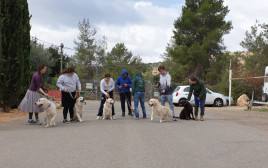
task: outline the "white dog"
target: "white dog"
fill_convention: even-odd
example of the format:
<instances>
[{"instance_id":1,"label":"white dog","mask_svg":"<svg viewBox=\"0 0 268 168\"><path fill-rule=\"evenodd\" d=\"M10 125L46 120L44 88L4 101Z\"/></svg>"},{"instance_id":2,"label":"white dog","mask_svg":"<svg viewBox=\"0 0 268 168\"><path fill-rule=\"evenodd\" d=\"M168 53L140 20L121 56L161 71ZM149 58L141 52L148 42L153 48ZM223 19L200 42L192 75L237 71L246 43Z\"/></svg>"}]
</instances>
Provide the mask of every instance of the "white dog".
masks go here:
<instances>
[{"instance_id":1,"label":"white dog","mask_svg":"<svg viewBox=\"0 0 268 168\"><path fill-rule=\"evenodd\" d=\"M83 121L82 118L84 106L86 103L83 97L79 97L76 101L74 108L74 119L79 122L82 122Z\"/></svg>"},{"instance_id":2,"label":"white dog","mask_svg":"<svg viewBox=\"0 0 268 168\"><path fill-rule=\"evenodd\" d=\"M52 102L45 98L40 98L35 104L39 107L44 109L45 117L45 123L46 123L45 127L49 127L53 125L56 125L55 120L55 118L57 114L56 109L56 105Z\"/></svg>"},{"instance_id":3,"label":"white dog","mask_svg":"<svg viewBox=\"0 0 268 168\"><path fill-rule=\"evenodd\" d=\"M105 103L103 109L103 113L102 117L103 116L102 118L103 120L108 119L112 120L114 119L112 115L112 105L115 103L113 99L112 98L108 98Z\"/></svg>"},{"instance_id":4,"label":"white dog","mask_svg":"<svg viewBox=\"0 0 268 168\"><path fill-rule=\"evenodd\" d=\"M172 111L170 110L171 109L165 106L162 106L158 100L156 99L150 99L149 101L149 105L152 107L151 120L153 120L154 116L160 116L160 123L162 123L162 122L167 120L168 118L172 118L170 119L174 120L172 115Z\"/></svg>"}]
</instances>

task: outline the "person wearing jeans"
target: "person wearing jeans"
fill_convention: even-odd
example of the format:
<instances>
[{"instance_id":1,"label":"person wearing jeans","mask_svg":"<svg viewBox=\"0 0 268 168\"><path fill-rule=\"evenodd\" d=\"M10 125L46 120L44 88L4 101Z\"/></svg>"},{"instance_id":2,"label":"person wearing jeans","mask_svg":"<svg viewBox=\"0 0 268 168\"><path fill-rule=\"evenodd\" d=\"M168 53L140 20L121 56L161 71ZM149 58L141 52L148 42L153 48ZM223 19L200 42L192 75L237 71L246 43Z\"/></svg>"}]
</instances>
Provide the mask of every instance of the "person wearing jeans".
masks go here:
<instances>
[{"instance_id":1,"label":"person wearing jeans","mask_svg":"<svg viewBox=\"0 0 268 168\"><path fill-rule=\"evenodd\" d=\"M139 119L139 108L138 106L140 100L140 102L143 114L143 118L145 119L146 117L145 100L145 82L143 78L137 73L135 73L133 77L133 81L132 90L134 97L135 114L135 118L138 119Z\"/></svg>"},{"instance_id":2,"label":"person wearing jeans","mask_svg":"<svg viewBox=\"0 0 268 168\"><path fill-rule=\"evenodd\" d=\"M172 111L173 118L175 118L175 115L173 101L173 97L172 93L173 91L171 87L171 77L169 73L165 71L165 66L161 65L158 68L158 70L160 74L160 80L157 86L160 88L160 92L161 96L160 95L161 101L161 105L164 106L165 106L166 99L168 101L170 108Z\"/></svg>"},{"instance_id":3,"label":"person wearing jeans","mask_svg":"<svg viewBox=\"0 0 268 168\"><path fill-rule=\"evenodd\" d=\"M95 119L100 120L102 118L103 112L103 107L105 103L108 98L112 98L113 100L113 91L115 86L114 84L114 80L112 79L110 74L109 73L105 74L105 75L104 79L101 80L100 85L100 89L102 93L101 100L101 102L97 116L97 118ZM112 117L115 121L116 117L115 116L114 105L112 105Z\"/></svg>"},{"instance_id":4,"label":"person wearing jeans","mask_svg":"<svg viewBox=\"0 0 268 168\"><path fill-rule=\"evenodd\" d=\"M120 96L121 105L122 113L122 117L125 117L125 102L127 102L128 112L129 112L128 115L131 116L132 116L131 109L131 97L130 88L132 87L132 83L131 79L128 75L128 74L127 70L123 69L121 74L116 81L116 86L119 90Z\"/></svg>"},{"instance_id":5,"label":"person wearing jeans","mask_svg":"<svg viewBox=\"0 0 268 168\"><path fill-rule=\"evenodd\" d=\"M204 117L203 119L205 108L205 103L206 97L202 98L203 99L198 99L198 97L195 97L195 116L198 116L198 107L200 106L201 111L201 115L200 113L201 117L200 120L203 121L204 121Z\"/></svg>"},{"instance_id":6,"label":"person wearing jeans","mask_svg":"<svg viewBox=\"0 0 268 168\"><path fill-rule=\"evenodd\" d=\"M190 85L190 89L188 97L188 101L190 101L193 93L194 97L195 105L195 120L198 121L198 115L199 105L201 110L200 119L202 121L204 121L205 104L206 98L206 89L204 84L201 80L196 78L197 77L190 77L189 81Z\"/></svg>"}]
</instances>

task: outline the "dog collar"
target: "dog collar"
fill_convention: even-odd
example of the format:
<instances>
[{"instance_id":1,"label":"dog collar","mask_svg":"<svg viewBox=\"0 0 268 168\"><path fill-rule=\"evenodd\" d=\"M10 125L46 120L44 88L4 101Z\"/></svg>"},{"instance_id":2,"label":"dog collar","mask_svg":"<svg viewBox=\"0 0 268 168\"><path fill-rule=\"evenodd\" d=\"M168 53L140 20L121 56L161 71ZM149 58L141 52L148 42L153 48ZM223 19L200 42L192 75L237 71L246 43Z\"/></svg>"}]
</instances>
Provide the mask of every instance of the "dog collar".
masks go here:
<instances>
[{"instance_id":1,"label":"dog collar","mask_svg":"<svg viewBox=\"0 0 268 168\"><path fill-rule=\"evenodd\" d=\"M46 109L50 108L51 107L51 103L50 103Z\"/></svg>"}]
</instances>

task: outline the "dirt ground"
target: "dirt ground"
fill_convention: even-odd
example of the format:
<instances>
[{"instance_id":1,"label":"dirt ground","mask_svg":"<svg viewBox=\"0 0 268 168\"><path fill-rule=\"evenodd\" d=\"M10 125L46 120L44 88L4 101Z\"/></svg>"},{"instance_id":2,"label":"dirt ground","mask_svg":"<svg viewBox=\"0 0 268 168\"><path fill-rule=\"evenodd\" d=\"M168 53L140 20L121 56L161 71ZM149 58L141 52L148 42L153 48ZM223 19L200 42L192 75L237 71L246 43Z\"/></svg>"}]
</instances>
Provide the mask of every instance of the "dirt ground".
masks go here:
<instances>
[{"instance_id":1,"label":"dirt ground","mask_svg":"<svg viewBox=\"0 0 268 168\"><path fill-rule=\"evenodd\" d=\"M230 120L237 123L251 127L253 127L261 129L268 131L268 113L266 109L266 112L261 112L261 111L263 107L252 107L254 108L250 111L248 111L246 107L242 107L232 106L230 107L221 107L223 108L207 107L206 110L206 115L209 117L216 118L222 120Z\"/></svg>"},{"instance_id":2,"label":"dirt ground","mask_svg":"<svg viewBox=\"0 0 268 168\"><path fill-rule=\"evenodd\" d=\"M10 113L6 113L1 110L3 109L0 109L0 123L2 123L16 120L20 119L25 118L28 116L28 113L21 112L20 110L16 109L12 109Z\"/></svg>"}]
</instances>

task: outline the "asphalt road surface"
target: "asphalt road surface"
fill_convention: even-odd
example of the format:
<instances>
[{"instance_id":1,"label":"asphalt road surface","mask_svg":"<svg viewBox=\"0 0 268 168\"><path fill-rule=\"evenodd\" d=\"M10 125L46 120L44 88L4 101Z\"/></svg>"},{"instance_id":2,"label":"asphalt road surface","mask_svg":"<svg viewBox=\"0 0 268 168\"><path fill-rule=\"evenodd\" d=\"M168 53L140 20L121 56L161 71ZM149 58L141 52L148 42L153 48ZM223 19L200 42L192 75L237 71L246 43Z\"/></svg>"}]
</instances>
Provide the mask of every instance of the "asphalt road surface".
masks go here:
<instances>
[{"instance_id":1,"label":"asphalt road surface","mask_svg":"<svg viewBox=\"0 0 268 168\"><path fill-rule=\"evenodd\" d=\"M207 111L205 121L181 121L160 123L157 117L154 121L150 121L149 117L151 113L150 107L146 106L147 109L148 119L135 120L129 117L122 118L119 101L115 105L117 120L113 121L107 120L102 121L95 120L99 103L94 101L89 101L85 107L84 116L85 122L81 123L62 124L62 111L58 112L57 121L57 126L50 128L44 128L44 126L30 125L26 125L26 119L0 124L0 167L3 168L263 168L268 167L268 130L238 122L231 117L225 118L220 115L219 109L213 108L206 108ZM232 116L228 113L235 113L235 109L226 110L221 112ZM181 108L176 108L176 115L179 115ZM41 114L41 121L45 117Z\"/></svg>"}]
</instances>

